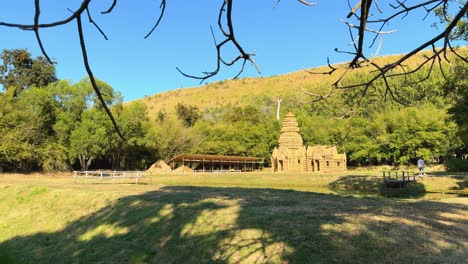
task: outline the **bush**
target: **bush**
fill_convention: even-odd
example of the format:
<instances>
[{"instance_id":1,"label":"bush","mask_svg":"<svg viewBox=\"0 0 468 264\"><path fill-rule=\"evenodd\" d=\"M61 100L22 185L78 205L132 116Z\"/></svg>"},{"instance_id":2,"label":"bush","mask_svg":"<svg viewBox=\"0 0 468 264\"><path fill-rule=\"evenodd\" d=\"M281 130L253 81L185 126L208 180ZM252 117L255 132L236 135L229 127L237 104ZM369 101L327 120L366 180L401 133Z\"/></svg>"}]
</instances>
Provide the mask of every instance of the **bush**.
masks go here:
<instances>
[{"instance_id":1,"label":"bush","mask_svg":"<svg viewBox=\"0 0 468 264\"><path fill-rule=\"evenodd\" d=\"M426 192L424 184L423 184L419 182L407 182L403 187L401 190L398 188L387 188L387 192L383 192L385 196L389 197L406 198L419 198L424 196Z\"/></svg>"},{"instance_id":2,"label":"bush","mask_svg":"<svg viewBox=\"0 0 468 264\"><path fill-rule=\"evenodd\" d=\"M468 160L460 159L448 159L445 165L448 172L468 172Z\"/></svg>"}]
</instances>

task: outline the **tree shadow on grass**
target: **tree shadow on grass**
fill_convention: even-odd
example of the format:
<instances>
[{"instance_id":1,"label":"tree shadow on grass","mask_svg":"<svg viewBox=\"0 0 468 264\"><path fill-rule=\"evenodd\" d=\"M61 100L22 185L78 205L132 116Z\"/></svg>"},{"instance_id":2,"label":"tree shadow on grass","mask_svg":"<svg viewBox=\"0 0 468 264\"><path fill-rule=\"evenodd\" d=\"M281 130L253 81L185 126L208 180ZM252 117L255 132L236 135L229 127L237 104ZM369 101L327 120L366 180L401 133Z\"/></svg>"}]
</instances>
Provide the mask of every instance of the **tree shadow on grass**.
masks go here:
<instances>
[{"instance_id":1,"label":"tree shadow on grass","mask_svg":"<svg viewBox=\"0 0 468 264\"><path fill-rule=\"evenodd\" d=\"M383 185L383 181L381 177L373 177L354 175L350 175L348 176L342 177L337 180L333 182L329 185L332 190L338 193L348 195L356 195L354 194L363 195L377 195L381 193Z\"/></svg>"},{"instance_id":2,"label":"tree shadow on grass","mask_svg":"<svg viewBox=\"0 0 468 264\"><path fill-rule=\"evenodd\" d=\"M462 175L458 175L460 176L452 176L457 180L456 184L459 185L450 189L454 190L463 190L467 188L468 188L468 176Z\"/></svg>"},{"instance_id":3,"label":"tree shadow on grass","mask_svg":"<svg viewBox=\"0 0 468 264\"><path fill-rule=\"evenodd\" d=\"M288 190L173 186L142 194L123 197L100 210L68 224L65 228L56 232L45 232L24 236L17 236L0 243L0 262L33 263L343 263L456 263L467 258L466 243L467 231L466 204L431 201L412 202L397 200L357 198Z\"/></svg>"},{"instance_id":4,"label":"tree shadow on grass","mask_svg":"<svg viewBox=\"0 0 468 264\"><path fill-rule=\"evenodd\" d=\"M340 194L345 195L374 196L396 197L401 198L420 198L424 196L426 192L424 184L418 181L412 182L397 183L393 185L387 185L386 189L382 177L373 177L358 175L349 175L341 178L329 184L330 189Z\"/></svg>"}]
</instances>

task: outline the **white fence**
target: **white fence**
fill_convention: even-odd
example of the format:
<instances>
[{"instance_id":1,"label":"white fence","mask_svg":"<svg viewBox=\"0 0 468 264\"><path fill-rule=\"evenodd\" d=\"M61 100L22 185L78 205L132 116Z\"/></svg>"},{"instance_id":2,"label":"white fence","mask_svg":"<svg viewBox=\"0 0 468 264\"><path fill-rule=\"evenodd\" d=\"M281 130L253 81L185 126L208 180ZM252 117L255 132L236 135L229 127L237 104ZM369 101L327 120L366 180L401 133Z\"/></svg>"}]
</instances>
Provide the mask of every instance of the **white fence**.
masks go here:
<instances>
[{"instance_id":1,"label":"white fence","mask_svg":"<svg viewBox=\"0 0 468 264\"><path fill-rule=\"evenodd\" d=\"M112 183L115 183L116 178L117 179L135 179L135 183L138 184L141 178L145 177L144 173L141 171L73 171L74 176L74 182L75 184L80 177L84 178L86 183L88 182L88 179L100 179L98 180L112 179Z\"/></svg>"}]
</instances>

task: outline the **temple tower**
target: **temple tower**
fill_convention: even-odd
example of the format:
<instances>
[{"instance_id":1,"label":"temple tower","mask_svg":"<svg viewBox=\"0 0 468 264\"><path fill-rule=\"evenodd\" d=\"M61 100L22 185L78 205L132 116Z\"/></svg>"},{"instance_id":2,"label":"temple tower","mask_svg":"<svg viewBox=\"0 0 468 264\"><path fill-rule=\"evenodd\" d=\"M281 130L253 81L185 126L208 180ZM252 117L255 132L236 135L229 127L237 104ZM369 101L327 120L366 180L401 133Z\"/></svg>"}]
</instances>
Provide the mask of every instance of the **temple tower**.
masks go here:
<instances>
[{"instance_id":1,"label":"temple tower","mask_svg":"<svg viewBox=\"0 0 468 264\"><path fill-rule=\"evenodd\" d=\"M298 172L302 172L307 171L307 167L306 150L303 144L303 139L299 133L300 129L293 113L289 112L284 119L282 125L281 133L278 142L278 147L274 149L272 157L272 164L275 171Z\"/></svg>"},{"instance_id":2,"label":"temple tower","mask_svg":"<svg viewBox=\"0 0 468 264\"><path fill-rule=\"evenodd\" d=\"M284 119L282 124L281 133L278 142L278 146L274 148L271 160L272 167L274 172L324 172L328 173L333 172L346 172L346 153L339 154L336 146L322 146L324 145L309 146L306 148L303 144L303 140L299 132L300 130L295 117L290 111Z\"/></svg>"}]
</instances>

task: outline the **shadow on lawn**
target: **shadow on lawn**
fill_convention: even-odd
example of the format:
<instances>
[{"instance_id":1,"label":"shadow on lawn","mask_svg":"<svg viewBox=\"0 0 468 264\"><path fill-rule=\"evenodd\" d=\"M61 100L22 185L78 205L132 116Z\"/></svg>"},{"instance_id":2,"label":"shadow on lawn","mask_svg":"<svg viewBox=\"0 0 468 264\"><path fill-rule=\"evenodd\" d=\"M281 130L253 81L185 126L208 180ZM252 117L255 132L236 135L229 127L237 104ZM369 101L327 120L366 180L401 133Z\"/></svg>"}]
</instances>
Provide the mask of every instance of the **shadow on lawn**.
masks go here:
<instances>
[{"instance_id":1,"label":"shadow on lawn","mask_svg":"<svg viewBox=\"0 0 468 264\"><path fill-rule=\"evenodd\" d=\"M467 236L467 220L459 216L460 212L467 209L464 205L453 203L449 204L435 201L406 202L402 200L367 199L285 190L232 188L196 187L168 187L138 195L122 197L109 206L69 224L62 230L50 233L39 233L26 236L19 236L0 243L0 262L37 263L195 263L358 263L445 263L461 261L466 258L465 240Z\"/></svg>"},{"instance_id":2,"label":"shadow on lawn","mask_svg":"<svg viewBox=\"0 0 468 264\"><path fill-rule=\"evenodd\" d=\"M397 184L384 188L384 183L382 177L371 177L359 175L351 175L342 177L336 181L332 182L329 186L331 190L343 195L354 195L373 196L380 195L388 197L409 198L420 198L424 196L426 192L424 184L418 181L412 182L406 182L401 184L401 189L399 184Z\"/></svg>"},{"instance_id":3,"label":"shadow on lawn","mask_svg":"<svg viewBox=\"0 0 468 264\"><path fill-rule=\"evenodd\" d=\"M456 184L459 186L452 188L452 190L463 190L467 188L468 188L468 176L464 176L460 175L461 176L452 176L457 180Z\"/></svg>"}]
</instances>

